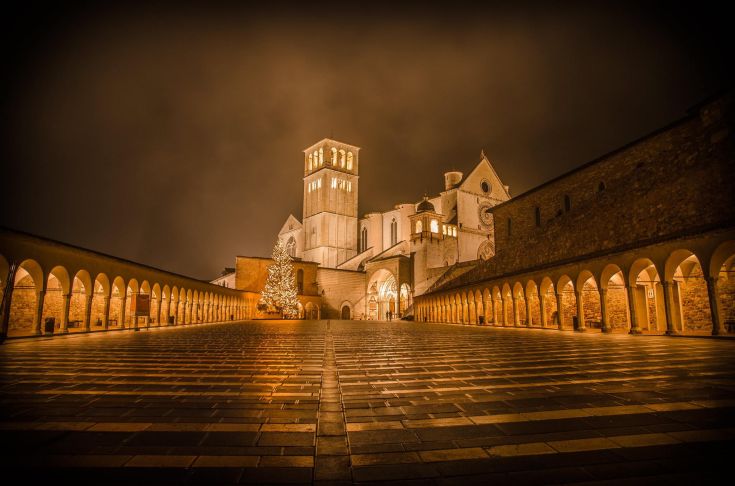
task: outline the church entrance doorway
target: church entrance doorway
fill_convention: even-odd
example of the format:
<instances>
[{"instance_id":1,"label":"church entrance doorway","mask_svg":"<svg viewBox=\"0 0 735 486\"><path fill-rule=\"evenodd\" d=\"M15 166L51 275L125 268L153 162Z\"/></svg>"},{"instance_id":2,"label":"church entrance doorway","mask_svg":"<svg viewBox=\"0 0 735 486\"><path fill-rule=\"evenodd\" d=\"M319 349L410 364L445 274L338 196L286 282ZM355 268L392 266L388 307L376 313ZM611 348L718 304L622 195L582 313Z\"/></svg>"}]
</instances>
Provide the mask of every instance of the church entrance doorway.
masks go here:
<instances>
[{"instance_id":1,"label":"church entrance doorway","mask_svg":"<svg viewBox=\"0 0 735 486\"><path fill-rule=\"evenodd\" d=\"M341 319L345 320L349 320L351 319L350 310L349 306L345 305L344 305L341 310Z\"/></svg>"}]
</instances>

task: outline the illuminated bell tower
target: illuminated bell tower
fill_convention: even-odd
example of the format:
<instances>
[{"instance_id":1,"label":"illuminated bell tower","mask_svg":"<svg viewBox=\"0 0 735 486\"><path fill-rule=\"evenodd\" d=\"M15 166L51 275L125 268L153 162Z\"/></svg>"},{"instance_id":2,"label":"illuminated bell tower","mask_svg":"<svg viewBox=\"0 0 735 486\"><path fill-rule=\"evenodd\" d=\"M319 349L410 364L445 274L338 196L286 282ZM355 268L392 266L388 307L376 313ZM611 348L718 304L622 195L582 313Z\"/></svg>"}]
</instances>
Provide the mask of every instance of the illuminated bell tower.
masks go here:
<instances>
[{"instance_id":1,"label":"illuminated bell tower","mask_svg":"<svg viewBox=\"0 0 735 486\"><path fill-rule=\"evenodd\" d=\"M318 262L322 267L334 268L357 254L357 232L359 147L328 139L324 139L304 150L304 191L303 212L304 260Z\"/></svg>"}]
</instances>

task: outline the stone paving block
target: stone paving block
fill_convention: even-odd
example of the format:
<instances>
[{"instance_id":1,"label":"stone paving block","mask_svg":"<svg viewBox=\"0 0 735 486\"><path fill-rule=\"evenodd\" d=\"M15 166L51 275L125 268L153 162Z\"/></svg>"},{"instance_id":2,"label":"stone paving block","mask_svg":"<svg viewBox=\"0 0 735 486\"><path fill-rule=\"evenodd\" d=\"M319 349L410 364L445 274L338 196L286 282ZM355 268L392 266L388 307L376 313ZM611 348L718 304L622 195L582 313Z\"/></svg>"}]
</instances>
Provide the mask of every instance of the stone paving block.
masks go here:
<instances>
[{"instance_id":1,"label":"stone paving block","mask_svg":"<svg viewBox=\"0 0 735 486\"><path fill-rule=\"evenodd\" d=\"M70 338L6 343L0 350L0 406L6 421L0 421L0 440L13 446L12 455L1 458L2 467L26 467L24 477L81 482L93 476L101 485L118 481L138 483L197 482L201 484L283 482L338 484L353 480L443 484L489 482L494 484L560 481L632 481L677 483L690 477L703 478L730 458L723 453L735 440L735 375L722 372L732 365L732 343L715 340L673 339L650 336L598 335L411 323L343 322L311 322L257 322L168 329L160 333L108 333L91 340ZM319 479L331 470L350 471L354 473L349 479Z\"/></svg>"},{"instance_id":2,"label":"stone paving block","mask_svg":"<svg viewBox=\"0 0 735 486\"><path fill-rule=\"evenodd\" d=\"M477 459L483 459L488 457L487 452L481 448L460 448L456 449L446 449L440 450L422 451L418 453L423 462L434 462Z\"/></svg>"},{"instance_id":3,"label":"stone paving block","mask_svg":"<svg viewBox=\"0 0 735 486\"><path fill-rule=\"evenodd\" d=\"M195 461L196 456L159 455L158 455L139 455L131 458L125 465L125 467L148 467L155 468L178 467L188 467Z\"/></svg>"},{"instance_id":4,"label":"stone paving block","mask_svg":"<svg viewBox=\"0 0 735 486\"><path fill-rule=\"evenodd\" d=\"M350 466L350 458L346 456L322 456L320 455L316 457L314 475L314 480L351 480L352 476Z\"/></svg>"},{"instance_id":5,"label":"stone paving block","mask_svg":"<svg viewBox=\"0 0 735 486\"><path fill-rule=\"evenodd\" d=\"M264 456L260 458L259 467L303 467L314 468L314 457L311 455L305 456L296 455L292 456Z\"/></svg>"},{"instance_id":6,"label":"stone paving block","mask_svg":"<svg viewBox=\"0 0 735 486\"><path fill-rule=\"evenodd\" d=\"M260 456L201 456L197 457L191 467L214 467L218 468L231 467L253 467L257 466L260 460Z\"/></svg>"},{"instance_id":7,"label":"stone paving block","mask_svg":"<svg viewBox=\"0 0 735 486\"><path fill-rule=\"evenodd\" d=\"M395 464L416 463L421 462L421 459L416 452L386 452L388 453L365 454L351 454L351 462L353 466L364 466L388 464Z\"/></svg>"},{"instance_id":8,"label":"stone paving block","mask_svg":"<svg viewBox=\"0 0 735 486\"><path fill-rule=\"evenodd\" d=\"M339 436L346 435L346 430L344 422L322 422L320 421L317 435L322 436Z\"/></svg>"},{"instance_id":9,"label":"stone paving block","mask_svg":"<svg viewBox=\"0 0 735 486\"><path fill-rule=\"evenodd\" d=\"M314 443L314 433L290 432L262 432L258 440L257 445L262 446L312 446Z\"/></svg>"}]
</instances>

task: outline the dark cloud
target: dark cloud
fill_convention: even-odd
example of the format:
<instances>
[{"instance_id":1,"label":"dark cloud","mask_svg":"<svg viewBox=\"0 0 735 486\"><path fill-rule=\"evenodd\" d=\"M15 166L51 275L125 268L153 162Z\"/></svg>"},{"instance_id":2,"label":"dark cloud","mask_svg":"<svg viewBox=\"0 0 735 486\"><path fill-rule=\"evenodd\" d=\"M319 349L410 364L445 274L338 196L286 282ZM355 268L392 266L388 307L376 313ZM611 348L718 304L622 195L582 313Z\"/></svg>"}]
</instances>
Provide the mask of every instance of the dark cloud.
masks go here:
<instances>
[{"instance_id":1,"label":"dark cloud","mask_svg":"<svg viewBox=\"0 0 735 486\"><path fill-rule=\"evenodd\" d=\"M445 169L470 170L483 148L515 195L683 115L687 107L728 84L732 50L725 42L724 18L704 5L698 13L648 3L646 8L569 5L562 7L487 8L476 10L399 9L340 10L324 5L298 11L236 6L169 8L79 8L49 12L20 7L6 36L7 64L3 104L4 171L1 224L202 278L211 278L236 255L267 255L288 212L300 218L302 191L302 149L327 135L361 147L360 212L389 209L394 203L418 200L424 191L439 192Z\"/></svg>"}]
</instances>

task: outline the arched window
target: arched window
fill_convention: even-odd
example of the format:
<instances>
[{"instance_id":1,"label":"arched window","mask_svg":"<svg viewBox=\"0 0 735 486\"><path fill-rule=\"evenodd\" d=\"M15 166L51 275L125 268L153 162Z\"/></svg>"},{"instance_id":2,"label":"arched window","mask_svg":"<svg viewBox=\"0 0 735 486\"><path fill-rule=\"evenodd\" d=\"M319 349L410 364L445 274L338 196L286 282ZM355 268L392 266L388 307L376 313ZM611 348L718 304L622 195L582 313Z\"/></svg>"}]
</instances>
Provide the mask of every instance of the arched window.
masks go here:
<instances>
[{"instance_id":1,"label":"arched window","mask_svg":"<svg viewBox=\"0 0 735 486\"><path fill-rule=\"evenodd\" d=\"M337 149L334 147L332 147L331 150L331 165L336 166L337 162Z\"/></svg>"},{"instance_id":2,"label":"arched window","mask_svg":"<svg viewBox=\"0 0 735 486\"><path fill-rule=\"evenodd\" d=\"M313 166L313 155L311 154L309 154L308 159L308 170L311 171Z\"/></svg>"},{"instance_id":3,"label":"arched window","mask_svg":"<svg viewBox=\"0 0 735 486\"><path fill-rule=\"evenodd\" d=\"M347 159L346 166L347 170L352 170L353 166L353 154L350 150L348 153L347 151Z\"/></svg>"},{"instance_id":4,"label":"arched window","mask_svg":"<svg viewBox=\"0 0 735 486\"><path fill-rule=\"evenodd\" d=\"M395 219L396 218L393 218L391 224L391 246L395 245L397 242L397 223Z\"/></svg>"},{"instance_id":5,"label":"arched window","mask_svg":"<svg viewBox=\"0 0 735 486\"><path fill-rule=\"evenodd\" d=\"M368 238L367 240L368 235L366 227L363 227L361 233L361 252L362 252L367 250Z\"/></svg>"},{"instance_id":6,"label":"arched window","mask_svg":"<svg viewBox=\"0 0 735 486\"><path fill-rule=\"evenodd\" d=\"M303 294L304 284L304 273L303 269L298 269L296 278L297 282L298 294Z\"/></svg>"},{"instance_id":7,"label":"arched window","mask_svg":"<svg viewBox=\"0 0 735 486\"><path fill-rule=\"evenodd\" d=\"M570 211L571 207L571 201L569 195L565 195L564 198L564 208L565 212L566 212Z\"/></svg>"},{"instance_id":8,"label":"arched window","mask_svg":"<svg viewBox=\"0 0 735 486\"><path fill-rule=\"evenodd\" d=\"M423 225L421 220L417 220L416 223L416 233L421 233L423 229Z\"/></svg>"},{"instance_id":9,"label":"arched window","mask_svg":"<svg viewBox=\"0 0 735 486\"><path fill-rule=\"evenodd\" d=\"M324 156L323 147L321 148L319 148L319 155L320 165L322 165L324 161Z\"/></svg>"},{"instance_id":10,"label":"arched window","mask_svg":"<svg viewBox=\"0 0 735 486\"><path fill-rule=\"evenodd\" d=\"M432 219L430 222L430 231L433 233L439 233L439 227L438 222L436 219Z\"/></svg>"},{"instance_id":11,"label":"arched window","mask_svg":"<svg viewBox=\"0 0 735 486\"><path fill-rule=\"evenodd\" d=\"M313 161L314 167L316 167L318 166L318 152L316 151L314 151L312 155L313 155L314 163Z\"/></svg>"},{"instance_id":12,"label":"arched window","mask_svg":"<svg viewBox=\"0 0 735 486\"><path fill-rule=\"evenodd\" d=\"M540 209L541 208L537 207L535 209L535 216L536 226L539 227L541 226L541 214Z\"/></svg>"},{"instance_id":13,"label":"arched window","mask_svg":"<svg viewBox=\"0 0 735 486\"><path fill-rule=\"evenodd\" d=\"M340 149L339 151L340 157L340 167L343 168L345 167L346 161L346 153L344 149Z\"/></svg>"}]
</instances>

